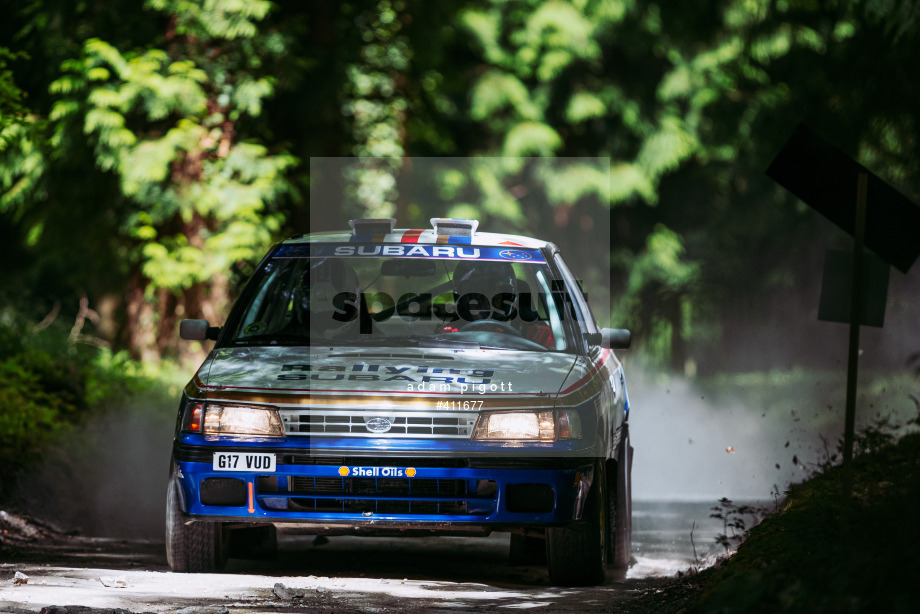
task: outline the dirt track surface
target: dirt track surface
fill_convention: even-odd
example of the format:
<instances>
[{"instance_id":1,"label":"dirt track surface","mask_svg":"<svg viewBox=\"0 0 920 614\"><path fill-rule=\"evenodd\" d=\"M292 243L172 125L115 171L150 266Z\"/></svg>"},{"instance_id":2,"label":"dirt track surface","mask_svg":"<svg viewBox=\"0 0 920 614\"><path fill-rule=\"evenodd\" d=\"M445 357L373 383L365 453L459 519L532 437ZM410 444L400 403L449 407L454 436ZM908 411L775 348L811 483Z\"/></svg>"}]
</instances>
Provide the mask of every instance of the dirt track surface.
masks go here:
<instances>
[{"instance_id":1,"label":"dirt track surface","mask_svg":"<svg viewBox=\"0 0 920 614\"><path fill-rule=\"evenodd\" d=\"M332 537L327 542L308 536L283 536L279 544L279 558L273 561L231 560L223 574L179 574L168 571L162 542L63 536L37 526L34 535L0 541L0 612L62 614L100 613L105 610L135 613L181 611L185 614L219 614L223 612L470 612L530 610L582 613L635 611L631 605L640 598L647 608L649 597L675 587L674 574L683 561L641 556L626 574L611 571L604 586L584 588L551 587L543 565L511 566L508 561L508 534L495 534L488 538L378 538ZM17 572L29 578L15 580Z\"/></svg>"}]
</instances>

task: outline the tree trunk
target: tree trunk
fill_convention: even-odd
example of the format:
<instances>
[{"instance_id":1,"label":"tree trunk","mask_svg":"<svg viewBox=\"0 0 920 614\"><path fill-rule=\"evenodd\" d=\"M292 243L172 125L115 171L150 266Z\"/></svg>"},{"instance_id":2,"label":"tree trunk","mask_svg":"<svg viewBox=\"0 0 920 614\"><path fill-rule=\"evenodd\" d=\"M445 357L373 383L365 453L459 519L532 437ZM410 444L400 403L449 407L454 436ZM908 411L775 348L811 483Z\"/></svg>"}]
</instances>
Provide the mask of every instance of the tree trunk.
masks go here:
<instances>
[{"instance_id":1,"label":"tree trunk","mask_svg":"<svg viewBox=\"0 0 920 614\"><path fill-rule=\"evenodd\" d=\"M159 363L159 353L157 349L157 340L154 309L145 298L145 291L149 281L139 271L131 277L128 283L126 294L126 326L129 350L133 358L145 362Z\"/></svg>"},{"instance_id":2,"label":"tree trunk","mask_svg":"<svg viewBox=\"0 0 920 614\"><path fill-rule=\"evenodd\" d=\"M164 288L157 290L157 307L156 312L158 316L157 331L157 349L160 356L170 353L171 349L177 349L178 335L178 320L181 315L180 300L173 292Z\"/></svg>"}]
</instances>

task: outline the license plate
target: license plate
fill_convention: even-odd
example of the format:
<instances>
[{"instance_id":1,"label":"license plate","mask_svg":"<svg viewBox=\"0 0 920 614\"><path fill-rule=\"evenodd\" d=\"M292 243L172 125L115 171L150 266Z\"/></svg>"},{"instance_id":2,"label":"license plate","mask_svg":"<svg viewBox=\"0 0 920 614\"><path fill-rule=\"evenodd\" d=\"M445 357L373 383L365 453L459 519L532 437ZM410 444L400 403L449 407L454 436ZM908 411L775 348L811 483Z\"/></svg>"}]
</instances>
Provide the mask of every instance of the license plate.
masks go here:
<instances>
[{"instance_id":1,"label":"license plate","mask_svg":"<svg viewBox=\"0 0 920 614\"><path fill-rule=\"evenodd\" d=\"M264 472L276 472L276 459L275 454L263 453L239 453L215 452L213 456L213 471Z\"/></svg>"}]
</instances>

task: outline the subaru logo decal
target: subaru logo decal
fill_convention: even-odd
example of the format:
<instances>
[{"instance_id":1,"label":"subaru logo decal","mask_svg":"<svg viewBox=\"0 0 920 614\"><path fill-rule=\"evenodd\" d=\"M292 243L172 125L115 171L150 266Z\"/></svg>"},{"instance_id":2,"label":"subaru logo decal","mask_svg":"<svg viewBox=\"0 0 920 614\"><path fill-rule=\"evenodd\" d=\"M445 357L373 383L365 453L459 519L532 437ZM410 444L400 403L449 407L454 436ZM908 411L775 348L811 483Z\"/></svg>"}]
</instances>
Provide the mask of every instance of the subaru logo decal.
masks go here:
<instances>
[{"instance_id":1,"label":"subaru logo decal","mask_svg":"<svg viewBox=\"0 0 920 614\"><path fill-rule=\"evenodd\" d=\"M392 424L388 419L380 417L374 417L366 421L366 427L369 432L376 433L387 433L391 428Z\"/></svg>"}]
</instances>

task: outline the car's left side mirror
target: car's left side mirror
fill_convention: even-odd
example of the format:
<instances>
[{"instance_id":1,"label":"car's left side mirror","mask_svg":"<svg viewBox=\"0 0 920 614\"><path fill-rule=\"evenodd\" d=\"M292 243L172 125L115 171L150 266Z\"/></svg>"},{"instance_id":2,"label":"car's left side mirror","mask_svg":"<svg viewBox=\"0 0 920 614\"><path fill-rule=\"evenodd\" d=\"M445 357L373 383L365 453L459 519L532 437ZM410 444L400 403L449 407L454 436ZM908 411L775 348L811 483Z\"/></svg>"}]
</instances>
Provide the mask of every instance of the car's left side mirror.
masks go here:
<instances>
[{"instance_id":1,"label":"car's left side mirror","mask_svg":"<svg viewBox=\"0 0 920 614\"><path fill-rule=\"evenodd\" d=\"M220 327L211 327L207 320L191 319L185 319L180 322L180 337L184 340L197 340L201 341L208 340L217 340L221 329Z\"/></svg>"},{"instance_id":2,"label":"car's left side mirror","mask_svg":"<svg viewBox=\"0 0 920 614\"><path fill-rule=\"evenodd\" d=\"M586 338L589 344L594 345L598 345L604 348L615 349L626 349L630 347L631 343L631 332L627 329L602 328L599 333L587 334Z\"/></svg>"}]
</instances>

